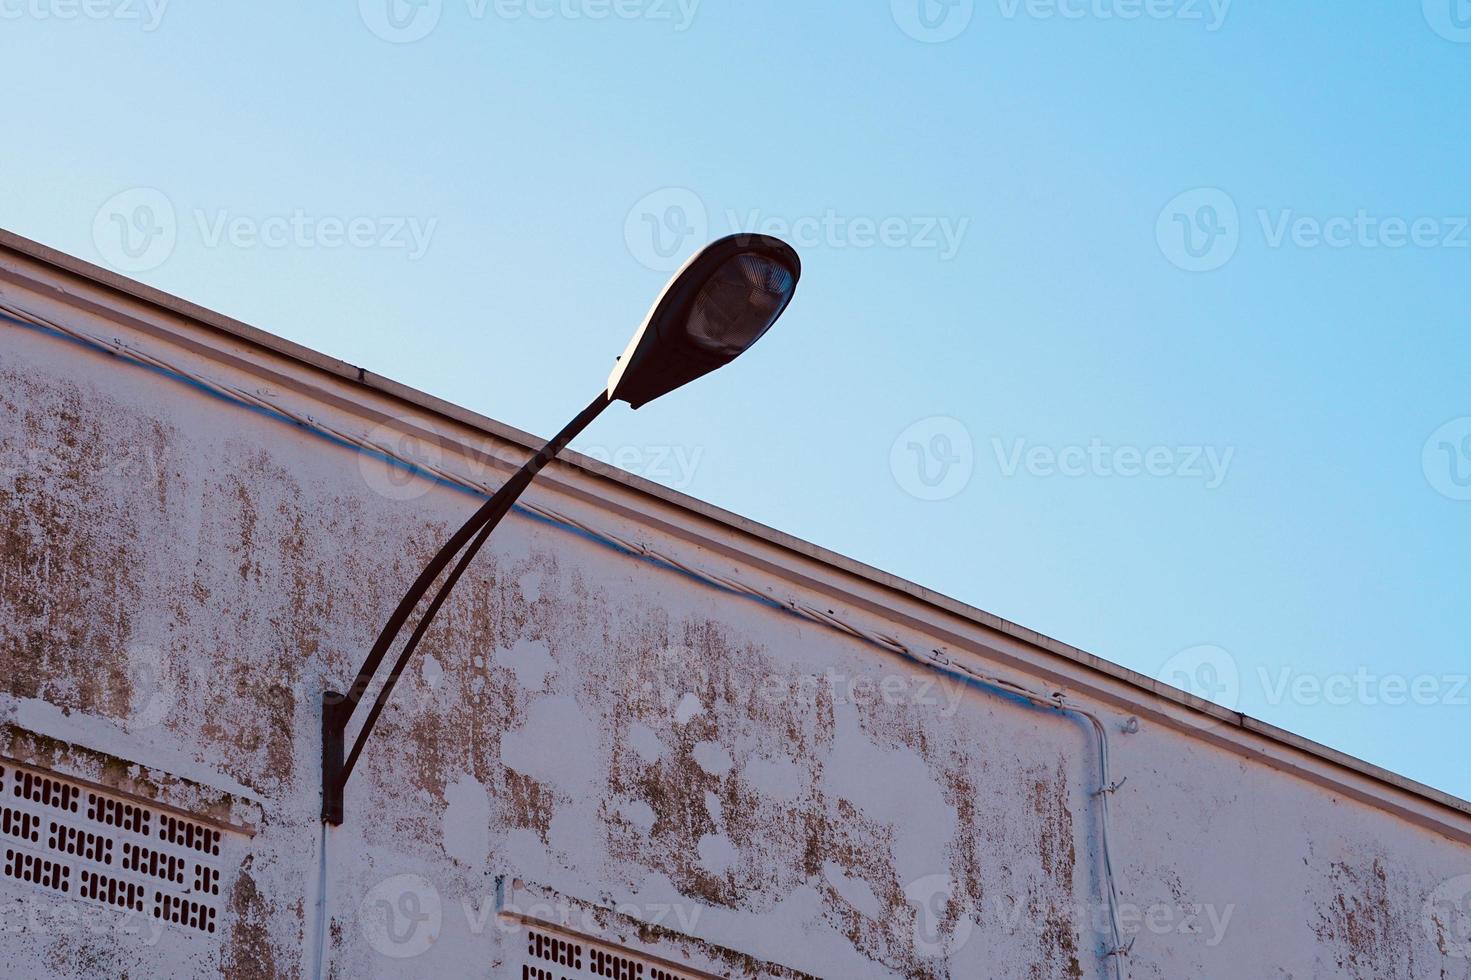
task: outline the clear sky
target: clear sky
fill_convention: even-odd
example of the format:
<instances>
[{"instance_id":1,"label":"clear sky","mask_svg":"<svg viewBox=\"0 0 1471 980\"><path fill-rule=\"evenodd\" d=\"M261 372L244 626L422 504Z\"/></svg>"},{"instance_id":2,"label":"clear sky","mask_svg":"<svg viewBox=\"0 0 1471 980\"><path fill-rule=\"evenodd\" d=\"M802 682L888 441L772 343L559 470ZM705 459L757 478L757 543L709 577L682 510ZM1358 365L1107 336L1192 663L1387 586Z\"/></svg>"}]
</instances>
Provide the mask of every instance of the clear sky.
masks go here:
<instances>
[{"instance_id":1,"label":"clear sky","mask_svg":"<svg viewBox=\"0 0 1471 980\"><path fill-rule=\"evenodd\" d=\"M674 263L705 239L736 230L774 231L793 240L806 265L796 302L776 330L737 364L637 413L612 410L576 445L650 477L1458 795L1470 797L1471 342L1466 291L1471 263L1471 2L1450 0L1380 3L1103 0L845 0L804 4L715 0L388 0L236 4L119 0L0 0L6 150L0 156L0 225L535 433L550 434L591 398Z\"/></svg>"}]
</instances>

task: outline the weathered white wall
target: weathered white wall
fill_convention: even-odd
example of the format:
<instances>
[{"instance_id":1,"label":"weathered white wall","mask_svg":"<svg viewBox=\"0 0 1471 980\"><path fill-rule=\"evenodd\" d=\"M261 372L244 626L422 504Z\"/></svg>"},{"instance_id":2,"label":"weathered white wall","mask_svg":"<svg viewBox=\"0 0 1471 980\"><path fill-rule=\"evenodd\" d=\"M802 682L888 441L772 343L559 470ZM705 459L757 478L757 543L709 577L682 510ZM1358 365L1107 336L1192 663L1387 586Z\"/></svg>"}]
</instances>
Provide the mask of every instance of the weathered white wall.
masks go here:
<instances>
[{"instance_id":1,"label":"weathered white wall","mask_svg":"<svg viewBox=\"0 0 1471 980\"><path fill-rule=\"evenodd\" d=\"M68 928L23 884L0 880L5 976L313 975L319 899L326 906L325 974L340 977L503 976L519 938L491 913L498 876L519 878L578 902L656 921L699 942L657 941L734 975L774 975L758 961L821 977L1105 978L1096 746L1083 722L960 684L860 640L524 513L507 520L447 606L348 789L346 824L328 835L324 894L319 885L319 691L346 683L406 584L475 502L461 490L395 476L383 462L164 375L35 330L0 321L0 721L150 766L258 804L260 825L227 873L225 930L218 936ZM1135 978L1471 978L1470 948L1443 885L1471 872L1471 818L1440 813L1461 837L1253 759L1250 752L1160 721L1144 690L1138 708L1087 698L1109 728L1115 775L1129 780L1112 799L1116 879L1134 945L1126 975ZM588 524L750 583L771 578L738 552L767 548L726 531L735 556L697 548L626 514L561 496L548 484L530 498L580 514ZM114 323L105 333L261 397L366 434L374 422ZM811 602L843 619L885 629L874 610L773 580L772 597ZM411 896L432 918L384 937L374 916ZM1031 674L999 658L985 668L1043 690L1066 676L1054 665ZM916 648L941 643L906 620L886 627ZM51 304L48 314L100 332L100 319ZM614 483L562 474L616 496ZM11 285L0 297L45 306ZM389 399L364 393L362 399L391 414Z\"/></svg>"}]
</instances>

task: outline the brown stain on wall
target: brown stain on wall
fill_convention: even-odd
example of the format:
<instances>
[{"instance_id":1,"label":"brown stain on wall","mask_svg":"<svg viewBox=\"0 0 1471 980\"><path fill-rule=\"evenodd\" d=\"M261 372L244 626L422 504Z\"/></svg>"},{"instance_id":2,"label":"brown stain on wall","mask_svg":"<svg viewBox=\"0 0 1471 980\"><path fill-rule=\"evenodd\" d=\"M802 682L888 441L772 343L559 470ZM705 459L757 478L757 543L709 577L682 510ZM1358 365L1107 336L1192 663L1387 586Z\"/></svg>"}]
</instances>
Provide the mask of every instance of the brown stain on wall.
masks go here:
<instances>
[{"instance_id":1,"label":"brown stain on wall","mask_svg":"<svg viewBox=\"0 0 1471 980\"><path fill-rule=\"evenodd\" d=\"M252 862L248 857L231 890L224 919L230 925L220 962L222 975L241 980L269 980L273 978L299 976L298 964L292 962L288 967L278 963L269 928L273 913L270 902L260 891L250 873Z\"/></svg>"},{"instance_id":2,"label":"brown stain on wall","mask_svg":"<svg viewBox=\"0 0 1471 980\"><path fill-rule=\"evenodd\" d=\"M1416 967L1416 949L1420 931L1418 920L1403 913L1412 903L1397 895L1383 857L1375 856L1366 862L1335 861L1327 868L1332 898L1317 908L1318 921L1314 929L1324 961L1333 963L1342 975L1359 980L1378 980L1385 977L1419 977Z\"/></svg>"},{"instance_id":3,"label":"brown stain on wall","mask_svg":"<svg viewBox=\"0 0 1471 980\"><path fill-rule=\"evenodd\" d=\"M591 616L598 613L574 577L564 575L559 558L544 552L514 559L495 553L494 543L481 552L425 635L419 652L399 684L373 735L373 751L364 755L364 776L385 799L398 800L409 790L443 801L448 781L463 771L483 785L491 801L493 829L500 833L513 828L532 830L548 846L548 832L558 807L569 803L558 790L501 763L502 736L523 726L532 697L520 688L513 669L493 660L498 649L509 649L522 639L544 642L554 658L570 659ZM382 592L382 612L370 614L371 623L386 619L398 594L455 528L447 524L416 527L402 536L407 539L401 584ZM369 827L374 838L391 845L406 839L438 840L441 807L400 808L391 825ZM428 657L443 666L436 689L425 682L422 672ZM532 596L521 585L536 578L543 584ZM568 751L589 751L593 748L568 744Z\"/></svg>"},{"instance_id":4,"label":"brown stain on wall","mask_svg":"<svg viewBox=\"0 0 1471 980\"><path fill-rule=\"evenodd\" d=\"M1067 760L1060 759L1054 771L1046 777L1033 780L1029 789L1029 798L1036 820L1037 848L1044 872L1057 883L1059 893L1071 895L1073 888L1073 876L1076 864L1076 851L1073 827L1073 815L1069 796Z\"/></svg>"},{"instance_id":5,"label":"brown stain on wall","mask_svg":"<svg viewBox=\"0 0 1471 980\"><path fill-rule=\"evenodd\" d=\"M1079 980L1083 975L1078 943L1079 926L1072 914L1075 902L1074 879L1077 859L1073 813L1069 787L1069 766L1067 758L1059 758L1053 771L1031 781L1028 792L1032 813L1036 847L1045 878L1033 892L1030 913L1040 920L1040 958L1030 966L1030 980Z\"/></svg>"},{"instance_id":6,"label":"brown stain on wall","mask_svg":"<svg viewBox=\"0 0 1471 980\"><path fill-rule=\"evenodd\" d=\"M555 810L556 796L550 789L531 777L507 768L504 774L507 796L504 802L504 809L510 826L535 831L544 844L548 844L548 832Z\"/></svg>"},{"instance_id":7,"label":"brown stain on wall","mask_svg":"<svg viewBox=\"0 0 1471 980\"><path fill-rule=\"evenodd\" d=\"M134 566L143 547L136 518L118 491L121 481L106 464L113 446L158 438L152 423L125 416L104 428L93 393L6 370L0 377L0 495L0 681L14 697L41 698L64 709L115 717L127 716L132 692L124 654L141 594Z\"/></svg>"}]
</instances>

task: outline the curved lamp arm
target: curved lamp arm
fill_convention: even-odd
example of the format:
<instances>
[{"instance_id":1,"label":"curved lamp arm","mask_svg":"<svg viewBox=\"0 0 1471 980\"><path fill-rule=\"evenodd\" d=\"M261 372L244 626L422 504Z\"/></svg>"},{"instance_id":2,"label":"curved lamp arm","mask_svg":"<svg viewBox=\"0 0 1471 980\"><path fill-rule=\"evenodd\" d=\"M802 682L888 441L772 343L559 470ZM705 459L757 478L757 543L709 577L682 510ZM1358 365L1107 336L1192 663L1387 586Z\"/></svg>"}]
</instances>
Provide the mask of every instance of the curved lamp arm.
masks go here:
<instances>
[{"instance_id":1,"label":"curved lamp arm","mask_svg":"<svg viewBox=\"0 0 1471 980\"><path fill-rule=\"evenodd\" d=\"M378 718L406 664L445 600L495 527L510 510L534 477L611 403L607 391L600 391L597 397L517 471L458 530L423 569L384 626L347 693L327 691L323 696L323 820L333 824L342 823L344 787ZM345 731L350 720L387 653L415 608L445 567L464 548L463 554L434 596L388 674L344 762Z\"/></svg>"},{"instance_id":2,"label":"curved lamp arm","mask_svg":"<svg viewBox=\"0 0 1471 980\"><path fill-rule=\"evenodd\" d=\"M346 695L328 691L323 695L323 821L334 824L342 823L344 788L397 681L433 619L485 541L537 473L617 397L636 408L734 360L769 329L789 305L801 273L801 262L788 244L769 236L736 234L714 241L694 255L666 286L615 367L606 389L495 492L457 531L419 574L379 635ZM349 722L390 648L422 598L458 553L460 558L433 597L398 656L344 760L345 733Z\"/></svg>"}]
</instances>

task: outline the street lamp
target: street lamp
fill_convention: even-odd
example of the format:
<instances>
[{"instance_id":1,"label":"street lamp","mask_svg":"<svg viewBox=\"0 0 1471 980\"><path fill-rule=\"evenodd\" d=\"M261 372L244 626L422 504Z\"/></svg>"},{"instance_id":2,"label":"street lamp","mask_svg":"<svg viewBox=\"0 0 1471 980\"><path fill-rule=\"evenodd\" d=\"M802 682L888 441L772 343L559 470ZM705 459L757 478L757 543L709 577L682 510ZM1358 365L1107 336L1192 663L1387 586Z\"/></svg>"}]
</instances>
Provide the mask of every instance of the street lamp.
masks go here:
<instances>
[{"instance_id":1,"label":"street lamp","mask_svg":"<svg viewBox=\"0 0 1471 980\"><path fill-rule=\"evenodd\" d=\"M343 821L343 792L365 743L404 668L442 604L490 534L538 472L614 400L625 400L635 409L735 359L764 335L789 305L800 277L800 262L792 247L769 236L740 234L718 240L697 253L669 282L617 363L604 390L484 503L426 565L387 621L347 693L323 693L323 821L336 825ZM413 629L344 758L346 727L387 653L424 595L457 554L461 555Z\"/></svg>"}]
</instances>

